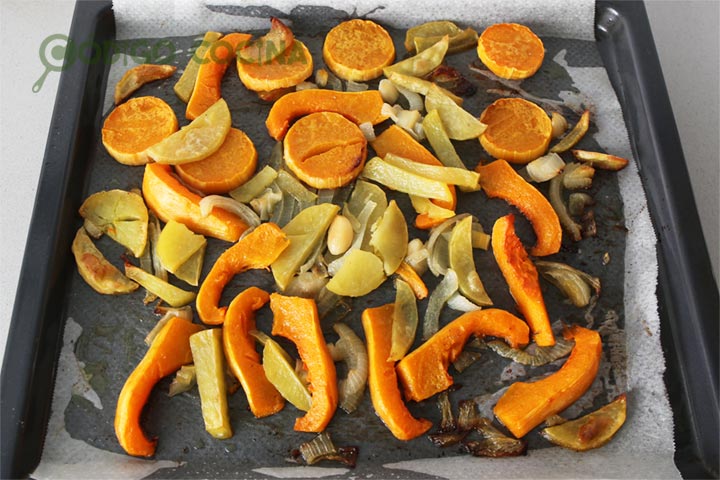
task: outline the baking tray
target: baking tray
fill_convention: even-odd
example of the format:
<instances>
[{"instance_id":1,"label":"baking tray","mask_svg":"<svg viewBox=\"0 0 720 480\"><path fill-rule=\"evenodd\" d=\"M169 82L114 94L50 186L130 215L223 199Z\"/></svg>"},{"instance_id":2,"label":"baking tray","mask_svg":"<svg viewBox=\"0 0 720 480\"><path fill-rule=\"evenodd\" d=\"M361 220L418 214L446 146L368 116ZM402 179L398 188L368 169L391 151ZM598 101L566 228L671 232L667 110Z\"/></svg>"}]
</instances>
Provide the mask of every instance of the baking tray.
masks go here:
<instances>
[{"instance_id":1,"label":"baking tray","mask_svg":"<svg viewBox=\"0 0 720 480\"><path fill-rule=\"evenodd\" d=\"M668 364L667 383L676 423L676 463L685 477L717 476L718 465L717 370L717 329L718 293L711 271L667 94L665 90L643 3L597 2L597 43L624 111L633 148L648 197L650 210L659 237L660 279L658 291L664 344ZM26 476L33 471L40 459L45 428L49 417L56 364L61 343L67 280L74 267L68 254L77 221L76 212L83 198L84 174L90 152L97 147L96 127L101 120L100 105L107 80L107 67L100 62L76 62L62 74L31 226L8 341L1 380L2 426L1 478ZM100 43L114 38L114 21L110 2L82 2L77 5L69 37L79 42L91 38Z\"/></svg>"}]
</instances>

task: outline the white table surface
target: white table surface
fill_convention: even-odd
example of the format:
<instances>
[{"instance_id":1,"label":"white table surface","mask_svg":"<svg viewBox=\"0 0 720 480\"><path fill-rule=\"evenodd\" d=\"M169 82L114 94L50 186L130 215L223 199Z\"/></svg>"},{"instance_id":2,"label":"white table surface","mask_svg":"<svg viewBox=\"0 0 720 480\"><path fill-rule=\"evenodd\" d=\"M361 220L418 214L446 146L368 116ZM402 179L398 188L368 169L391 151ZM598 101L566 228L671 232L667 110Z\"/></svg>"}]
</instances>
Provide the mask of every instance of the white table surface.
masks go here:
<instances>
[{"instance_id":1,"label":"white table surface","mask_svg":"<svg viewBox=\"0 0 720 480\"><path fill-rule=\"evenodd\" d=\"M0 186L0 264L4 273L0 278L0 355L4 353L21 264L59 78L59 73L51 73L38 93L32 93L32 86L44 70L37 53L43 39L52 34L68 33L75 3L65 0L0 0L0 33L3 49L0 77L0 158L2 168ZM699 212L717 280L719 248L718 231L718 186L720 163L718 112L720 81L718 76L719 48L720 1L669 1L649 0L647 9L681 138Z\"/></svg>"}]
</instances>

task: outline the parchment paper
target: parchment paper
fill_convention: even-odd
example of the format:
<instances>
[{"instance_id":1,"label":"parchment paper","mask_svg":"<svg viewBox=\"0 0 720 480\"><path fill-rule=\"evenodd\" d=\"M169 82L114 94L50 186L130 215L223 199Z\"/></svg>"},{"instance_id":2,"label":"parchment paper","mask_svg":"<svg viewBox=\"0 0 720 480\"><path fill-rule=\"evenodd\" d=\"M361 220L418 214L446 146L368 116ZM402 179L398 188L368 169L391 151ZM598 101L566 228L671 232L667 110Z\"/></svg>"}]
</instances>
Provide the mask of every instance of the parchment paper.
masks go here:
<instances>
[{"instance_id":1,"label":"parchment paper","mask_svg":"<svg viewBox=\"0 0 720 480\"><path fill-rule=\"evenodd\" d=\"M623 259L602 267L589 264L593 248L608 247L590 240L573 250L561 252L558 258L580 268L601 272L608 303L612 301L614 279L620 308L594 310L594 327L602 332L605 345L604 375L592 389L628 391L628 421L612 442L600 449L580 454L557 448L530 448L527 457L508 459L479 459L428 448L424 439L407 444L393 439L377 419L362 426L337 417L332 424L344 426L330 431L336 439L352 438L363 427L363 436L381 435L392 445L386 451L361 457L357 471L334 466L300 467L283 462L290 448L298 446L281 437L294 413L265 421L265 435L245 434L242 428L255 421L245 411L242 423L235 423L235 441L195 440L201 423L198 417L187 418L177 412L198 411L197 395L182 395L169 402L164 393L154 392L143 420L152 432L161 432L161 445L172 429L177 437L186 435L188 453L159 450L157 460L139 460L123 455L112 434L113 400L121 387L111 380L125 377L145 352L139 342L154 321L126 308L126 298L103 298L101 305L85 298L88 288L74 275L66 329L50 423L42 461L33 478L164 477L352 477L537 478L679 478L673 460L672 416L663 382L664 360L660 346L657 301L654 295L657 278L656 242L635 160L596 192L600 204L620 207L619 221L628 231L617 250ZM339 21L348 16L366 16L387 26L400 28L441 17L479 29L500 21L523 22L543 37L547 52L541 73L523 83L522 88L538 96L552 96L568 105L592 106L594 126L589 135L594 147L632 160L632 154L620 107L598 55L588 43L593 40L594 5L592 1L479 1L475 2L443 1L441 5L429 1L397 2L382 6L372 1L343 2L315 1L311 7L288 1L269 1L259 5L180 1L171 2L118 0L114 4L119 39L178 37L179 53L189 57L191 36L207 31L266 30L268 15L280 16L299 29L313 23L318 12L333 13ZM129 188L138 184L143 172L118 165L99 149L97 167L89 174L88 193L104 188ZM116 336L123 335L124 351L112 353L122 365L119 373L107 374L114 366L84 363L80 358L93 358L93 352L117 348ZM251 442L275 453L276 463L247 467L242 451ZM264 120L251 106L231 108L235 126L245 129ZM557 293L544 289L548 302L558 306L555 317L583 323L582 314L562 306ZM127 57L111 66L108 90L130 64L144 61ZM261 157L269 152L271 141L253 137ZM167 96L167 87L147 86L141 94ZM626 366L609 382L615 353ZM98 318L114 318L117 323L108 324L83 320L89 310ZM561 91L547 90L553 75L564 80ZM270 289L271 279L260 275L251 281ZM434 405L418 405L412 411L424 414L434 411ZM426 453L427 460L407 460L410 451ZM203 462L183 458L196 458L191 450L205 450ZM496 208L494 201L484 201L480 213ZM612 230L611 210L600 216ZM478 115L483 107L469 103L468 110ZM531 235L527 225L520 224L520 235ZM107 94L103 114L109 112L111 94ZM362 419L372 418L372 411L359 411ZM226 468L228 458L238 465L233 471ZM377 306L381 297L372 297L367 302ZM624 335L614 331L614 324L624 327ZM473 167L478 158L462 158ZM180 119L184 118L182 109L173 105ZM459 145L459 152L471 151L467 145ZM498 303L510 301L506 291ZM483 80L471 78L483 90ZM108 242L100 243L101 249L112 248ZM492 370L491 361L480 368ZM590 405L601 400L589 396ZM372 410L367 398L363 408ZM488 262L486 255L475 262ZM114 324L126 325L116 331Z\"/></svg>"}]
</instances>

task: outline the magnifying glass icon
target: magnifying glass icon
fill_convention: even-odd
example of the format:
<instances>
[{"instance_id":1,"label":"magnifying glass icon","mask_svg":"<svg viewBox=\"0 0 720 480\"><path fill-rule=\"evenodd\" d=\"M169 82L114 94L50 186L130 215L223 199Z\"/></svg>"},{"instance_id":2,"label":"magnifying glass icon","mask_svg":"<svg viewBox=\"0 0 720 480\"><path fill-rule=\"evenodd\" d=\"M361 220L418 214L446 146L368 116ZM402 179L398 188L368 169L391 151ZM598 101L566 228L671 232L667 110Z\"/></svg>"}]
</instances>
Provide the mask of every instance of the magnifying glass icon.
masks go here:
<instances>
[{"instance_id":1,"label":"magnifying glass icon","mask_svg":"<svg viewBox=\"0 0 720 480\"><path fill-rule=\"evenodd\" d=\"M62 34L55 34L47 37L41 44L39 50L39 55L41 62L45 68L45 70L33 85L32 90L35 93L39 92L50 72L59 72L73 64L74 58L72 46L67 36Z\"/></svg>"}]
</instances>

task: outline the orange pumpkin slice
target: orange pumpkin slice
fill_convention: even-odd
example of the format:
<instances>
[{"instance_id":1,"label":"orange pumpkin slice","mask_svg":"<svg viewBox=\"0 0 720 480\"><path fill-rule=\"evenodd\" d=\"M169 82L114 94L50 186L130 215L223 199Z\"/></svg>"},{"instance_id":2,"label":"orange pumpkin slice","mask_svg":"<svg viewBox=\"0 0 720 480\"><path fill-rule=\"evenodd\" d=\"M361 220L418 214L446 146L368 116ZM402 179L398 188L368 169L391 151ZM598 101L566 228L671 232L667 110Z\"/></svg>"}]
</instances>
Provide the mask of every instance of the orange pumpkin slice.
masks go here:
<instances>
[{"instance_id":1,"label":"orange pumpkin slice","mask_svg":"<svg viewBox=\"0 0 720 480\"><path fill-rule=\"evenodd\" d=\"M542 42L527 26L511 23L490 25L479 37L477 50L480 60L494 73L500 77L510 79L523 79L531 76L541 67L544 57L544 47Z\"/></svg>"},{"instance_id":2,"label":"orange pumpkin slice","mask_svg":"<svg viewBox=\"0 0 720 480\"><path fill-rule=\"evenodd\" d=\"M145 165L150 159L146 152L148 148L169 136L178 130L178 121L171 107L160 98L148 96L133 98L115 108L105 120L102 130L102 141L109 154L120 163L127 165Z\"/></svg>"},{"instance_id":3,"label":"orange pumpkin slice","mask_svg":"<svg viewBox=\"0 0 720 480\"><path fill-rule=\"evenodd\" d=\"M476 170L480 175L481 187L488 197L493 198L499 197L518 208L532 224L537 238L536 245L530 249L530 253L535 256L543 256L557 253L560 249L562 238L562 232L557 214L543 194L525 180L504 160L498 160L486 165L477 165Z\"/></svg>"},{"instance_id":4,"label":"orange pumpkin slice","mask_svg":"<svg viewBox=\"0 0 720 480\"><path fill-rule=\"evenodd\" d=\"M189 339L191 335L200 331L203 327L178 317L171 317L153 341L149 349L139 364L127 379L118 398L114 423L116 435L120 444L127 453L134 456L147 457L154 455L157 443L157 439L149 439L144 433L140 424L141 413L156 383L166 376L174 372L184 365L193 362Z\"/></svg>"},{"instance_id":5,"label":"orange pumpkin slice","mask_svg":"<svg viewBox=\"0 0 720 480\"><path fill-rule=\"evenodd\" d=\"M309 89L287 94L278 99L273 105L266 120L266 126L270 135L277 140L283 139L291 123L294 119L307 114L325 111L339 113L357 124L369 122L375 125L389 118L382 113L383 98L378 90L370 90L359 92L342 92L330 90Z\"/></svg>"},{"instance_id":6,"label":"orange pumpkin slice","mask_svg":"<svg viewBox=\"0 0 720 480\"><path fill-rule=\"evenodd\" d=\"M495 416L519 439L550 416L561 412L581 397L592 384L598 371L602 355L602 344L600 336L597 332L575 325L563 333L566 339L574 339L575 345L568 359L558 371L551 375L533 383L519 382L512 384L494 407Z\"/></svg>"},{"instance_id":7,"label":"orange pumpkin slice","mask_svg":"<svg viewBox=\"0 0 720 480\"><path fill-rule=\"evenodd\" d=\"M495 158L502 159L515 163L526 163L539 157L547 151L552 135L552 123L545 111L535 104L520 98L503 98L496 101L485 109L480 118L481 122L487 124L487 128L480 137L480 142L485 150Z\"/></svg>"},{"instance_id":8,"label":"orange pumpkin slice","mask_svg":"<svg viewBox=\"0 0 720 480\"><path fill-rule=\"evenodd\" d=\"M229 242L236 242L240 236L248 227L239 217L219 208L214 208L208 216L202 216L199 204L201 197L189 190L178 179L172 175L172 166L152 163L145 166L142 188L143 196L148 207L164 222L174 220L185 225L194 232Z\"/></svg>"},{"instance_id":9,"label":"orange pumpkin slice","mask_svg":"<svg viewBox=\"0 0 720 480\"><path fill-rule=\"evenodd\" d=\"M239 78L248 89L254 91L268 91L295 86L309 77L313 71L313 62L311 54L303 43L297 39L280 55L270 61L250 62L238 58L237 65Z\"/></svg>"},{"instance_id":10,"label":"orange pumpkin slice","mask_svg":"<svg viewBox=\"0 0 720 480\"><path fill-rule=\"evenodd\" d=\"M250 332L256 329L255 312L264 306L269 300L269 294L253 285L236 296L228 307L223 325L223 344L226 358L230 369L240 382L247 397L249 408L258 419L279 412L284 406L284 399L267 378L258 353L255 348L255 341Z\"/></svg>"},{"instance_id":11,"label":"orange pumpkin slice","mask_svg":"<svg viewBox=\"0 0 720 480\"><path fill-rule=\"evenodd\" d=\"M214 42L206 52L198 70L193 91L186 108L186 119L193 120L199 116L218 101L221 97L221 83L228 66L235 58L237 48L251 38L250 34L236 33L231 33Z\"/></svg>"},{"instance_id":12,"label":"orange pumpkin slice","mask_svg":"<svg viewBox=\"0 0 720 480\"><path fill-rule=\"evenodd\" d=\"M294 427L295 431L312 432L320 432L324 430L334 415L338 402L338 391L336 370L326 342L323 336L316 304L312 299L284 296L273 292L270 296L270 306L273 313L273 321L272 334L284 337L292 341L296 346L301 359L307 368L312 398L310 410L302 417L296 419Z\"/></svg>"},{"instance_id":13,"label":"orange pumpkin slice","mask_svg":"<svg viewBox=\"0 0 720 480\"><path fill-rule=\"evenodd\" d=\"M318 112L306 116L297 121L289 130L284 142L284 154L287 167L300 179L314 188L338 188L351 182L363 169L367 153L367 141L358 126L341 115L333 112Z\"/></svg>"},{"instance_id":14,"label":"orange pumpkin slice","mask_svg":"<svg viewBox=\"0 0 720 480\"><path fill-rule=\"evenodd\" d=\"M413 417L403 401L398 384L394 361L388 359L391 352L394 304L388 304L378 307L364 310L362 316L362 325L367 339L369 368L368 373L368 385L373 406L377 414L395 437L401 440L408 440L418 437L430 429L433 423L425 419L417 419Z\"/></svg>"},{"instance_id":15,"label":"orange pumpkin slice","mask_svg":"<svg viewBox=\"0 0 720 480\"><path fill-rule=\"evenodd\" d=\"M550 321L540 287L537 269L528 256L524 247L515 233L514 220L514 214L509 214L496 220L492 233L492 250L499 267L519 308L532 330L535 342L541 347L551 346L555 344L555 340Z\"/></svg>"},{"instance_id":16,"label":"orange pumpkin slice","mask_svg":"<svg viewBox=\"0 0 720 480\"><path fill-rule=\"evenodd\" d=\"M453 383L453 379L447 372L450 363L457 359L470 335L481 336L493 336L505 339L514 348L528 344L529 330L526 323L506 311L497 309L485 309L465 313L445 326L419 347L401 360L396 367L397 372L404 387L405 397L410 400L421 401L450 387Z\"/></svg>"},{"instance_id":17,"label":"orange pumpkin slice","mask_svg":"<svg viewBox=\"0 0 720 480\"><path fill-rule=\"evenodd\" d=\"M257 164L257 152L251 139L241 130L231 128L219 150L202 160L176 166L176 172L187 185L206 194L217 194L226 193L238 187L244 183L254 174Z\"/></svg>"},{"instance_id":18,"label":"orange pumpkin slice","mask_svg":"<svg viewBox=\"0 0 720 480\"><path fill-rule=\"evenodd\" d=\"M369 20L353 19L339 24L328 32L323 47L323 59L330 69L337 75L345 80L360 81L367 81L381 76L383 68L393 63L395 56L394 44L389 34L383 27Z\"/></svg>"}]
</instances>

